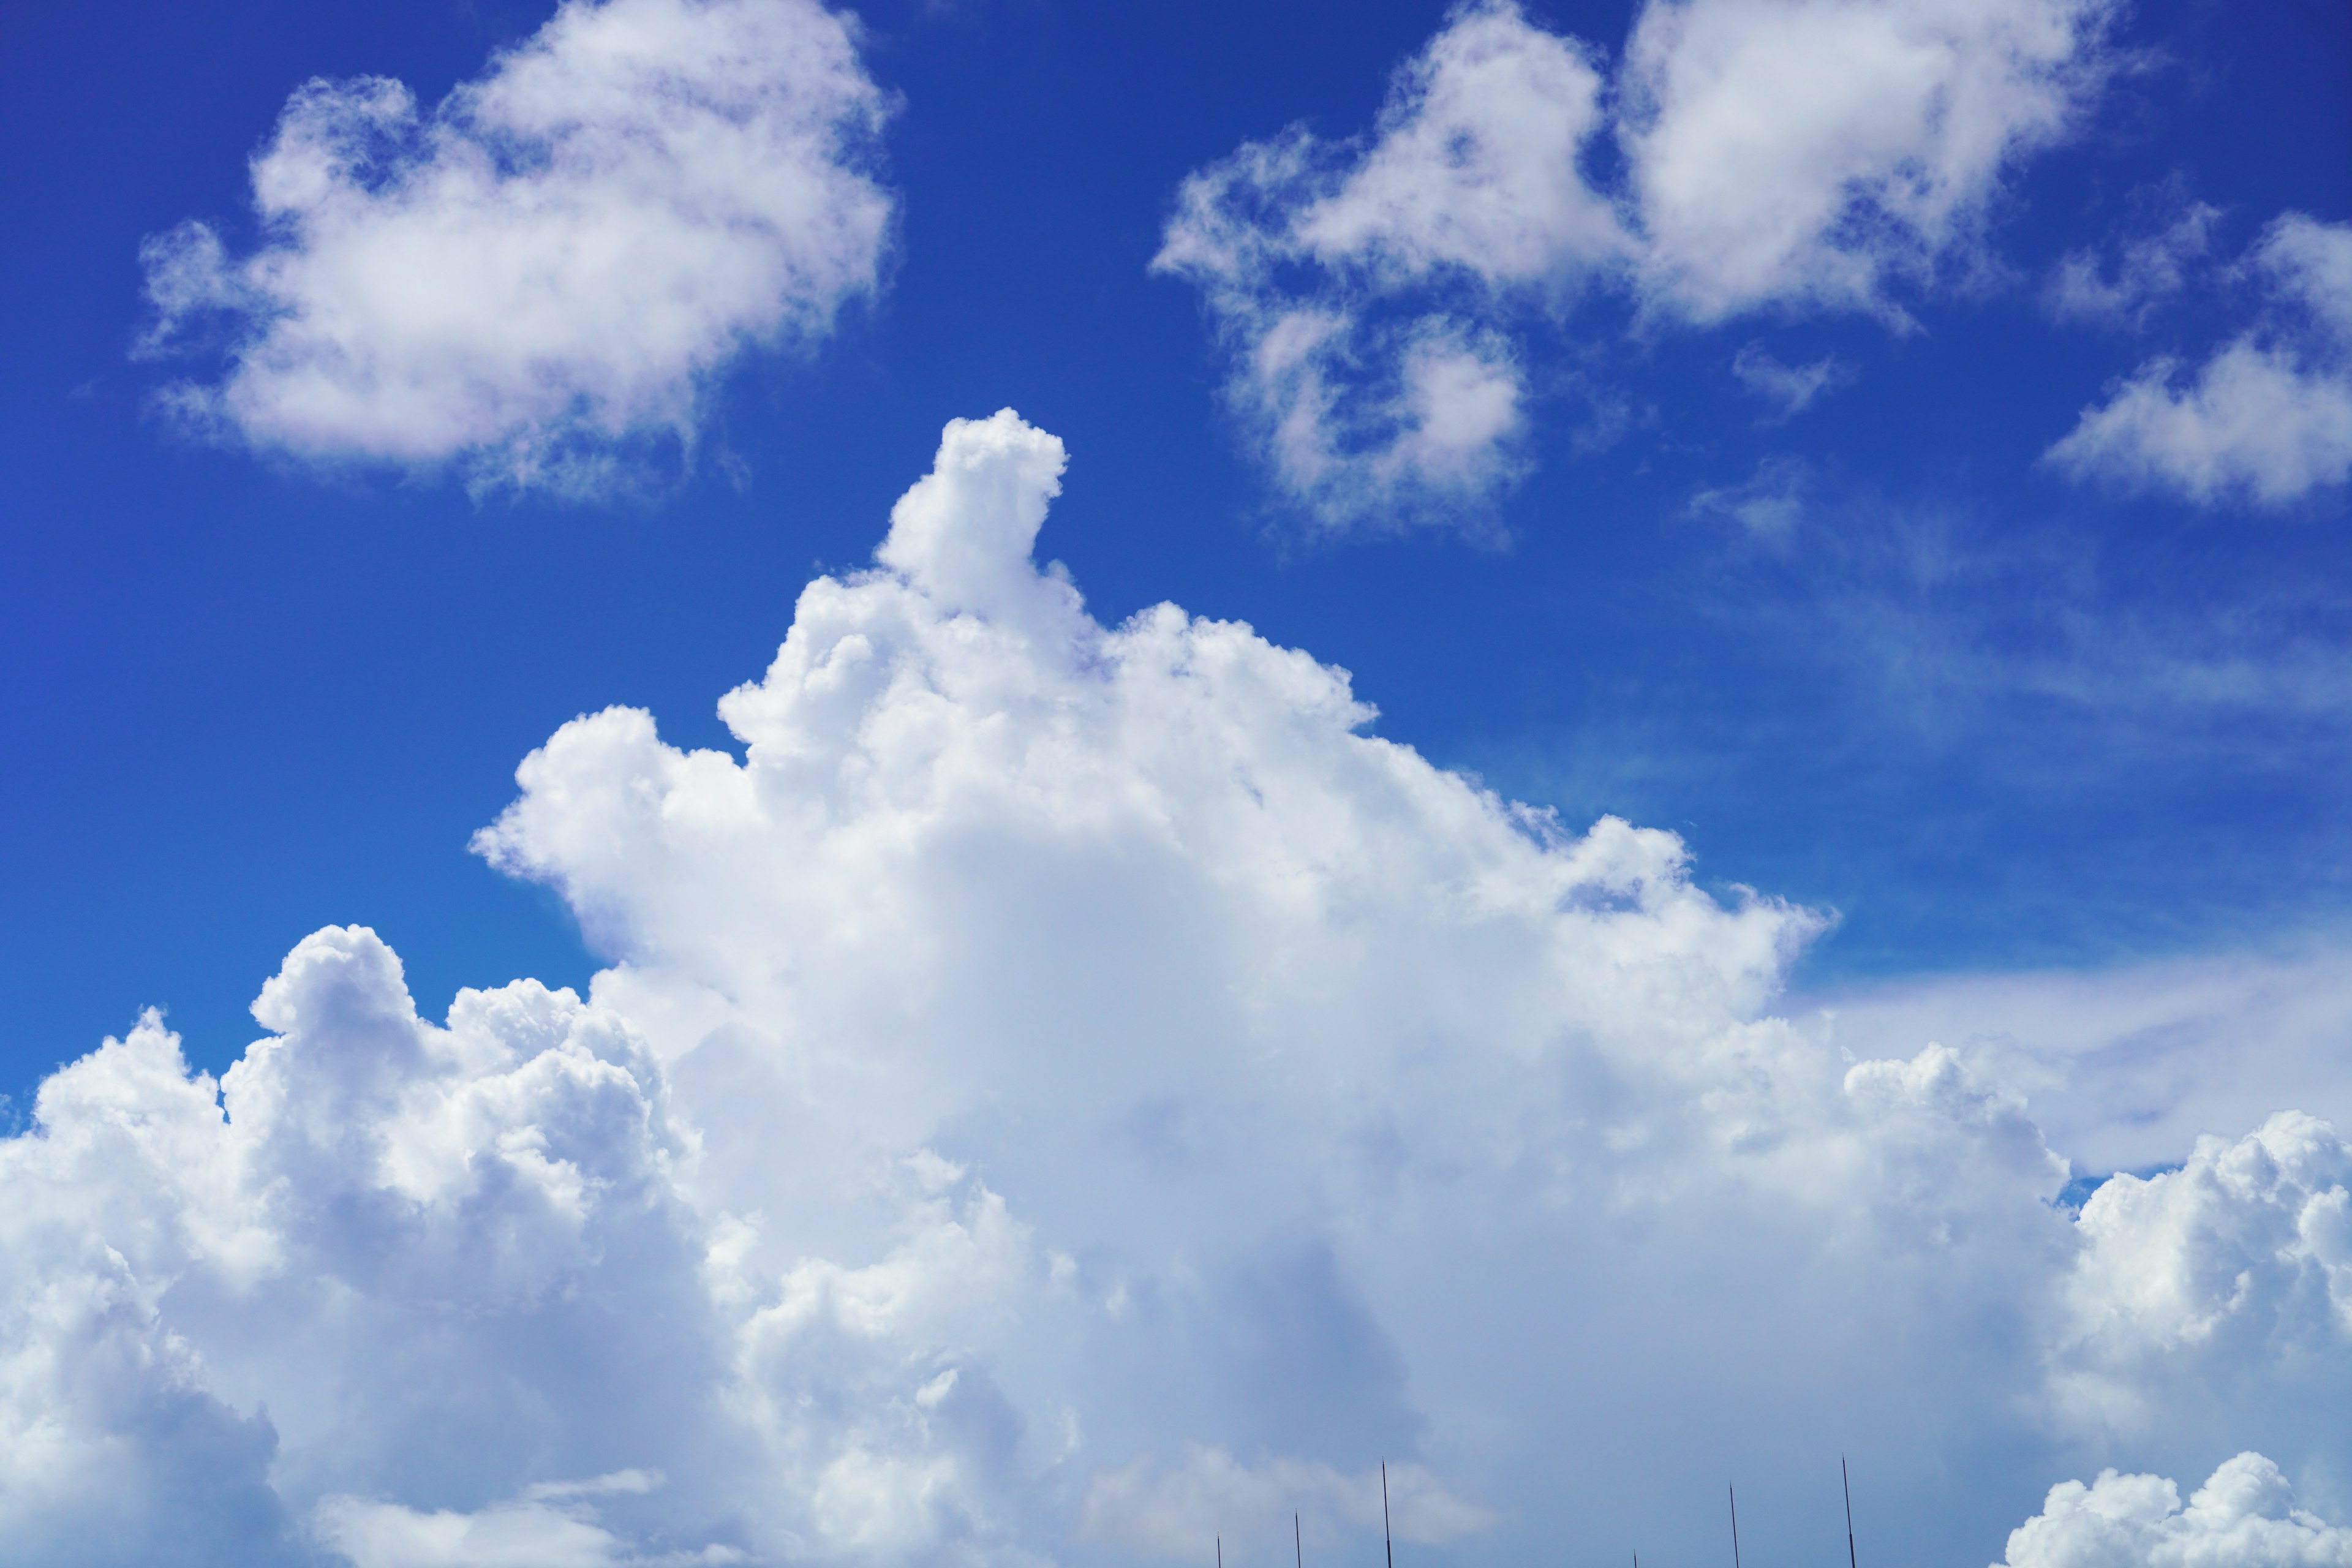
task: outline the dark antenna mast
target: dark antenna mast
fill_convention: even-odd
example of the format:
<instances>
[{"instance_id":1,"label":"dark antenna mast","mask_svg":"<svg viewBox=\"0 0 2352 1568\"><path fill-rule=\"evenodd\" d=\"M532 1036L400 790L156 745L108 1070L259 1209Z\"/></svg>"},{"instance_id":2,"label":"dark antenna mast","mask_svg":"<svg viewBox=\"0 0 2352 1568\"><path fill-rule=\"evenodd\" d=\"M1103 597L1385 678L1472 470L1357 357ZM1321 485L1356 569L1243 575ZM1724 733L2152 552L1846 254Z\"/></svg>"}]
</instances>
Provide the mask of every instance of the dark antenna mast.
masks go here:
<instances>
[{"instance_id":1,"label":"dark antenna mast","mask_svg":"<svg viewBox=\"0 0 2352 1568\"><path fill-rule=\"evenodd\" d=\"M1730 1511L1732 1540L1735 1555L1735 1568L1739 1568L1739 1552L1737 1522L1736 1489L1727 1483L1727 1492L1730 1501Z\"/></svg>"},{"instance_id":2,"label":"dark antenna mast","mask_svg":"<svg viewBox=\"0 0 2352 1568\"><path fill-rule=\"evenodd\" d=\"M1859 1568L1855 1554L1854 1541L1852 1517L1850 1479L1845 1458L1842 1455L1841 1459L1842 1485L1843 1489L1846 1520L1848 1525L1850 1568Z\"/></svg>"},{"instance_id":3,"label":"dark antenna mast","mask_svg":"<svg viewBox=\"0 0 2352 1568\"><path fill-rule=\"evenodd\" d=\"M1384 1542L1386 1549L1388 1568L1394 1568L1392 1536L1390 1523L1388 1487L1384 1458L1381 1463L1383 1511Z\"/></svg>"},{"instance_id":4,"label":"dark antenna mast","mask_svg":"<svg viewBox=\"0 0 2352 1568\"><path fill-rule=\"evenodd\" d=\"M1294 1528L1295 1548L1298 1568L1303 1568L1303 1540L1300 1530L1298 1514L1294 1512Z\"/></svg>"},{"instance_id":5,"label":"dark antenna mast","mask_svg":"<svg viewBox=\"0 0 2352 1568\"><path fill-rule=\"evenodd\" d=\"M1216 1557L1217 1568L1222 1568L1222 1542L1221 1534L1216 1539Z\"/></svg>"}]
</instances>

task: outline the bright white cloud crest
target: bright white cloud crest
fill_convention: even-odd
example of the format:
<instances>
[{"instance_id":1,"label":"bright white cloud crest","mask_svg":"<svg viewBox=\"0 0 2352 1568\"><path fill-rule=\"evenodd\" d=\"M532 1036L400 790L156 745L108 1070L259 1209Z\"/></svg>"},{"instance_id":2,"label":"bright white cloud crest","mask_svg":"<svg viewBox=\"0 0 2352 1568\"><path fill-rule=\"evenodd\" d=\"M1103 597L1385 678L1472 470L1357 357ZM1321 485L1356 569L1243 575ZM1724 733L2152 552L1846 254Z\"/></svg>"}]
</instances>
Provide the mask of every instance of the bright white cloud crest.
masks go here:
<instances>
[{"instance_id":1,"label":"bright white cloud crest","mask_svg":"<svg viewBox=\"0 0 2352 1568\"><path fill-rule=\"evenodd\" d=\"M2200 1150L2181 1173L2102 1190L2079 1224L2053 1202L2067 1174L2017 1099L1943 1047L1860 1063L1767 1010L1816 917L1769 899L1697 887L1678 839L1608 819L1577 835L1374 735L1343 671L1166 605L1108 628L1029 553L1063 468L1061 444L1009 414L949 426L934 471L899 502L876 570L809 584L772 667L721 704L741 753L674 749L633 709L574 720L521 766L521 795L478 842L497 864L558 887L611 960L586 1000L527 981L459 995L442 1026L418 1018L389 948L358 927L306 938L255 1006L269 1033L215 1085L152 1016L43 1085L32 1130L0 1148L0 1554L23 1562L497 1563L1091 1562L1272 1552L1296 1510L1320 1547L1368 1536L1378 1460L1390 1458L1400 1535L1415 1552L1521 1555L1580 1531L1698 1549L1727 1472L1760 1501L1832 1488L1839 1447L1870 1456L1863 1510L1891 1547L2003 1539L1985 1500L2038 1494L2079 1450L2182 1473L2225 1428L2318 1477L2346 1475L2340 1410L2352 1334L2338 1302L2351 1151L2307 1117Z\"/></svg>"},{"instance_id":2,"label":"bright white cloud crest","mask_svg":"<svg viewBox=\"0 0 2352 1568\"><path fill-rule=\"evenodd\" d=\"M295 95L251 173L265 242L252 256L233 258L210 227L192 222L149 243L145 253L159 347L215 312L229 321L231 366L218 384L179 386L173 403L203 426L306 458L431 465L462 458L476 482L585 488L612 470L616 447L647 437L692 442L700 383L747 344L806 343L824 335L843 304L875 289L893 205L861 164L888 103L860 66L850 24L809 0L570 0L539 33L428 112L389 79L311 82Z\"/></svg>"},{"instance_id":3,"label":"bright white cloud crest","mask_svg":"<svg viewBox=\"0 0 2352 1568\"><path fill-rule=\"evenodd\" d=\"M1400 71L1370 136L1334 144L1300 129L1243 148L1184 181L1155 267L1198 283L1234 365L1228 394L1285 489L1327 529L1478 503L1517 476L1528 388L1515 344L1532 323L1559 316L1589 282L1622 287L1653 317L1706 322L1746 312L1826 307L1906 321L1893 287L1977 261L1985 213L2020 158L2064 136L2104 77L2107 0L1647 0L1612 83L1593 49L1536 26L1513 0L1475 0ZM1622 176L1605 172L1612 131ZM1793 413L1819 388L1784 395Z\"/></svg>"},{"instance_id":4,"label":"bright white cloud crest","mask_svg":"<svg viewBox=\"0 0 2352 1568\"><path fill-rule=\"evenodd\" d=\"M2331 1526L2311 1513L2293 1508L2291 1489L2276 1466L2259 1454L2243 1453L2222 1464L2183 1508L2175 1483L2161 1477L2103 1471L2090 1486L2073 1480L2052 1489L2042 1512L2011 1533L2004 1561L2007 1568L2326 1568L2352 1564L2352 1530Z\"/></svg>"}]
</instances>

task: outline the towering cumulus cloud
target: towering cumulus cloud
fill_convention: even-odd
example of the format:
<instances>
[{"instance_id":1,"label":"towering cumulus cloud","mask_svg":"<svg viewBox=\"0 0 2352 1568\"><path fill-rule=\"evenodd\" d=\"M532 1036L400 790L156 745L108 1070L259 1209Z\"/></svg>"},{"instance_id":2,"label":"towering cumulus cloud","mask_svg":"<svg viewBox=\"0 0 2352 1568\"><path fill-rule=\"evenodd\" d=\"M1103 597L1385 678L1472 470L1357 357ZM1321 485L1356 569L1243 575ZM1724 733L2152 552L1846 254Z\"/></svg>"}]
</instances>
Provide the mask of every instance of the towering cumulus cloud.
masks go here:
<instances>
[{"instance_id":1,"label":"towering cumulus cloud","mask_svg":"<svg viewBox=\"0 0 2352 1568\"><path fill-rule=\"evenodd\" d=\"M1675 837L1607 819L1579 834L1376 736L1343 671L1167 605L1107 627L1033 551L1065 462L1060 443L1008 413L949 426L933 470L899 501L873 570L809 584L772 667L720 704L739 751L678 751L633 709L578 718L522 764L520 798L478 841L496 865L558 888L610 961L585 999L522 980L420 1019L390 949L360 927L306 938L255 1005L267 1035L215 1084L152 1016L45 1083L28 1131L0 1145L0 1561L28 1563L1117 1563L1288 1553L1291 1513L1322 1561L1378 1541L1383 1458L1401 1558L1520 1561L1575 1547L1712 1550L1727 1474L1759 1539L1833 1540L1837 1454L1855 1456L1859 1524L1884 1560L2160 1563L2178 1539L2339 1540L2285 1505L2283 1474L2324 1500L2347 1479L2350 1150L2325 1125L2287 1115L2152 1179L2116 1178L2075 1214L2056 1202L2069 1174L2016 1099L1948 1048L1860 1062L1769 1008L1815 916L1755 893L1703 891ZM2162 1481L2223 1467L2184 1514Z\"/></svg>"},{"instance_id":2,"label":"towering cumulus cloud","mask_svg":"<svg viewBox=\"0 0 2352 1568\"><path fill-rule=\"evenodd\" d=\"M144 253L158 352L206 321L226 320L229 366L217 384L179 385L171 401L202 428L304 457L428 465L460 458L476 481L588 489L610 472L616 449L653 437L691 442L700 382L746 344L808 342L824 334L843 303L875 288L892 204L862 166L887 103L860 67L850 24L809 0L570 0L539 33L427 112L393 79L314 80L295 95L251 172L264 240L252 255L233 258L211 226L193 222L149 242Z\"/></svg>"},{"instance_id":3,"label":"towering cumulus cloud","mask_svg":"<svg viewBox=\"0 0 2352 1568\"><path fill-rule=\"evenodd\" d=\"M1895 287L1918 288L1980 258L1984 215L2019 159L2065 136L2105 74L2105 0L1647 0L1611 81L1597 50L1537 26L1513 0L1468 0L1397 78L1370 134L1337 143L1300 129L1249 144L1184 181L1155 267L1197 282L1233 366L1228 395L1285 489L1326 530L1463 510L1522 471L1528 386L1520 346L1595 280L1619 288L1653 319L1710 322L1760 310L1861 310L1899 325L1908 321ZM1819 385L1779 398L1800 408Z\"/></svg>"}]
</instances>

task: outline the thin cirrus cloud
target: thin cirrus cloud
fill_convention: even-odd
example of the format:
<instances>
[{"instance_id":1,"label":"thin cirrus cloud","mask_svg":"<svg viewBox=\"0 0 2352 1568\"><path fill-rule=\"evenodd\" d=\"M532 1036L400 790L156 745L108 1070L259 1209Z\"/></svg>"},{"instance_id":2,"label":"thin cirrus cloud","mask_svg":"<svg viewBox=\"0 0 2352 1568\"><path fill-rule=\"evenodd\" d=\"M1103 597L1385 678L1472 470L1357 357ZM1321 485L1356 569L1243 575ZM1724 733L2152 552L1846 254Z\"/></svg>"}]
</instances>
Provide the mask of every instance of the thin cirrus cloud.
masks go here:
<instances>
[{"instance_id":1,"label":"thin cirrus cloud","mask_svg":"<svg viewBox=\"0 0 2352 1568\"><path fill-rule=\"evenodd\" d=\"M1621 289L1649 317L1706 324L1768 308L1853 310L1907 324L1895 285L1918 285L1981 254L1985 211L2019 159L2067 135L2106 75L2105 0L1911 0L1869 6L1832 0L1651 0L1637 18L1613 78L1595 49L1533 25L1514 0L1464 5L1398 76L1369 136L1332 142L1299 127L1240 150L1184 180L1153 267L1197 284L1232 368L1227 396L1285 494L1326 531L1475 510L1525 471L1528 335L1595 284ZM1829 365L1761 379L1791 414L1832 382Z\"/></svg>"},{"instance_id":2,"label":"thin cirrus cloud","mask_svg":"<svg viewBox=\"0 0 2352 1568\"><path fill-rule=\"evenodd\" d=\"M2109 389L2105 400L2084 410L2074 429L2048 450L2048 461L2073 476L2125 489L2171 493L2204 507L2239 500L2276 507L2352 479L2352 226L2289 213L2272 223L2240 266L2258 299L2259 321L2192 369L2169 357L2153 358Z\"/></svg>"},{"instance_id":3,"label":"thin cirrus cloud","mask_svg":"<svg viewBox=\"0 0 2352 1568\"><path fill-rule=\"evenodd\" d=\"M2200 1474L2249 1447L2326 1492L2352 1479L2340 1409L2352 1390L2352 1145L2294 1111L2180 1152L2181 1167L2062 1202L2071 1171L1993 1061L1913 1038L1866 1060L1773 1008L1820 917L1764 895L1703 890L1675 836L1607 818L1579 833L1374 735L1344 670L1165 604L1107 626L1033 550L1065 467L1061 443L1007 413L948 427L932 470L898 501L873 569L809 584L772 667L720 702L740 752L678 750L630 708L575 719L521 764L518 799L477 841L496 866L558 889L610 959L585 997L520 980L420 1017L392 950L369 930L329 927L299 942L254 1006L266 1034L215 1083L152 1016L42 1084L30 1128L0 1146L0 1555L29 1563L437 1564L1198 1561L1212 1537L1286 1550L1290 1511L1325 1545L1372 1547L1383 1456L1400 1537L1512 1559L1601 1528L1674 1533L1734 1463L1816 1479L1842 1447L1871 1456L1867 1499L1890 1556L2000 1545L2019 1521L1998 1499L2041 1495L2087 1453L2137 1476ZM2053 1556L2088 1510L2153 1542L2180 1532L2158 1488L2093 1508L2064 1490L2011 1544L2012 1564L2172 1561ZM2239 1510L2207 1563L2265 1563L2242 1522L2280 1518L2275 1487Z\"/></svg>"},{"instance_id":4,"label":"thin cirrus cloud","mask_svg":"<svg viewBox=\"0 0 2352 1568\"><path fill-rule=\"evenodd\" d=\"M462 468L472 482L588 493L626 468L632 450L667 441L691 447L703 384L750 345L808 345L824 337L843 306L877 288L894 204L869 171L871 144L891 102L863 71L853 24L809 0L570 0L539 32L429 110L387 78L312 81L295 94L251 169L261 244L236 256L211 226L193 221L150 240L142 253L156 321L142 349L154 354L219 337L228 361L219 378L169 388L165 405L200 432L303 458Z\"/></svg>"}]
</instances>

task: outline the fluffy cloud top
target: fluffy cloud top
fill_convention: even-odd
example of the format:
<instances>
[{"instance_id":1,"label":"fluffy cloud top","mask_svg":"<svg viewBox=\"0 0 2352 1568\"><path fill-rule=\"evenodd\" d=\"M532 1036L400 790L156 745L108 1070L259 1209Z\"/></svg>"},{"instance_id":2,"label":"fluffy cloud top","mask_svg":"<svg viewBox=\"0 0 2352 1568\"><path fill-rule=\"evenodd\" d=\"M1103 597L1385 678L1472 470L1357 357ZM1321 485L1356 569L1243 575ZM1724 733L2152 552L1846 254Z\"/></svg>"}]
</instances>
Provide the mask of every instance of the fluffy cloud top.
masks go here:
<instances>
[{"instance_id":1,"label":"fluffy cloud top","mask_svg":"<svg viewBox=\"0 0 2352 1568\"><path fill-rule=\"evenodd\" d=\"M2011 1533L2004 1561L2008 1568L2335 1568L2352 1563L2352 1529L2338 1528L2292 1506L2292 1491L2277 1467L2262 1455L2249 1451L2224 1462L2182 1509L2175 1483L2159 1476L2102 1472L2089 1487L2073 1480L2053 1488L2042 1512Z\"/></svg>"},{"instance_id":2,"label":"fluffy cloud top","mask_svg":"<svg viewBox=\"0 0 2352 1568\"><path fill-rule=\"evenodd\" d=\"M2187 374L2177 359L2152 359L2111 389L2105 402L2085 410L2074 430L2050 449L2049 458L2069 473L2132 489L2168 491L2204 506L2241 499L2275 506L2352 479L2352 227L2291 213L2272 224L2243 265L2260 292L2264 319Z\"/></svg>"},{"instance_id":3,"label":"fluffy cloud top","mask_svg":"<svg viewBox=\"0 0 2352 1568\"><path fill-rule=\"evenodd\" d=\"M1977 253L1984 212L2018 158L2064 135L2102 76L2106 0L1650 0L1637 18L1613 85L1591 49L1531 24L1514 0L1466 4L1398 76L1370 136L1334 144L1300 129L1243 148L1184 182L1155 266L1199 284L1234 368L1228 395L1291 497L1328 527L1476 501L1511 482L1525 420L1519 337L1596 277L1622 286L1652 314L1702 322L1769 308L1831 308L1905 319L1889 284L1920 280ZM1625 168L1620 179L1597 174L1612 131ZM1781 392L1793 413L1820 387Z\"/></svg>"},{"instance_id":4,"label":"fluffy cloud top","mask_svg":"<svg viewBox=\"0 0 2352 1568\"><path fill-rule=\"evenodd\" d=\"M2340 1229L2352 1153L2325 1125L2291 1116L2073 1213L2054 1202L2068 1174L2016 1096L1942 1046L1863 1062L1769 1011L1816 917L1768 898L1699 888L1678 839L1610 819L1577 834L1375 735L1342 670L1168 605L1106 627L1032 551L1065 461L1059 442L1007 414L949 426L934 470L899 502L874 570L810 584L773 665L720 705L740 751L680 751L625 708L576 719L522 764L520 797L478 840L496 863L558 888L610 960L586 999L527 982L459 995L441 1026L418 1017L390 949L358 927L306 938L255 1005L268 1037L215 1084L152 1016L43 1085L30 1131L0 1143L0 1561L82 1563L1081 1563L1286 1548L1288 1511L1329 1543L1369 1542L1383 1456L1401 1539L1514 1557L1577 1528L1696 1550L1724 1473L1766 1499L1827 1478L1840 1447L1880 1457L1866 1479L1892 1552L2002 1538L1999 1498L2045 1487L2063 1443L2168 1469L2220 1419L2305 1471L2346 1474L2345 1433L2292 1412L2352 1366Z\"/></svg>"},{"instance_id":5,"label":"fluffy cloud top","mask_svg":"<svg viewBox=\"0 0 2352 1568\"><path fill-rule=\"evenodd\" d=\"M203 427L300 457L428 465L461 458L478 482L589 487L610 470L615 447L648 437L691 442L700 384L746 344L809 342L824 335L843 303L875 288L893 205L862 164L887 104L858 62L852 24L809 0L569 0L538 33L427 112L398 81L312 81L295 94L251 172L264 241L253 254L234 258L210 226L193 222L149 242L143 253L159 350L205 321L226 318L230 364L218 383L174 388L173 404Z\"/></svg>"}]
</instances>

